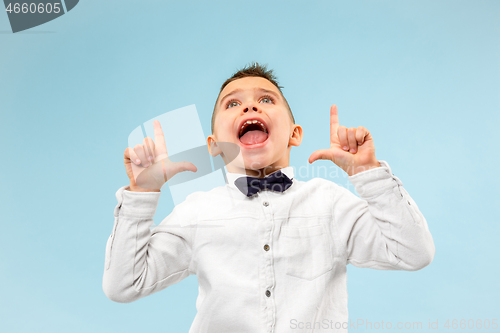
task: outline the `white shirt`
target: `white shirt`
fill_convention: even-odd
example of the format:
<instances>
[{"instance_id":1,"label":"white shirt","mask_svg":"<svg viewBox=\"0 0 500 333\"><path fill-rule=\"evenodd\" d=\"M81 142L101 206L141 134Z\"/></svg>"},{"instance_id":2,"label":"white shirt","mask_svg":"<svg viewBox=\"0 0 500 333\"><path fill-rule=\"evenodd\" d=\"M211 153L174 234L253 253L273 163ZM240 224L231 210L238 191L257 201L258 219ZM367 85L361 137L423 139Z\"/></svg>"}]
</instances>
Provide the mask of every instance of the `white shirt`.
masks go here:
<instances>
[{"instance_id":1,"label":"white shirt","mask_svg":"<svg viewBox=\"0 0 500 333\"><path fill-rule=\"evenodd\" d=\"M235 187L234 180L243 175L228 173L228 184L203 192L192 193L180 204L154 229L150 230L161 192L128 192L125 185L116 192L118 203L114 212L115 220L112 233L107 242L103 283L103 290L110 300L122 303L132 302L173 285L192 274L196 274L199 282L199 295L196 302L197 313L189 333L332 332L347 332L348 321L346 265L386 270L418 270L430 264L434 257L435 247L424 216L385 161L379 161L382 166L349 177L360 197L329 180L315 178L306 182L293 179L293 185L283 193L264 190L249 198ZM292 166L280 170L290 178L294 178Z\"/></svg>"}]
</instances>

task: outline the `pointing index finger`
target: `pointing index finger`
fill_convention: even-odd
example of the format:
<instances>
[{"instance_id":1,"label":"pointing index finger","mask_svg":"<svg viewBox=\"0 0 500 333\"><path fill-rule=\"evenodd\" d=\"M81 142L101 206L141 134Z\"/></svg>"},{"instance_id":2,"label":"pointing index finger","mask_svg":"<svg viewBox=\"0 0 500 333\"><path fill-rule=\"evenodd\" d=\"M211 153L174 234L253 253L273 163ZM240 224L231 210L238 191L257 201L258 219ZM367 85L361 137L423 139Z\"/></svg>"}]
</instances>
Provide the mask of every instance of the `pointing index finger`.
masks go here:
<instances>
[{"instance_id":1,"label":"pointing index finger","mask_svg":"<svg viewBox=\"0 0 500 333\"><path fill-rule=\"evenodd\" d=\"M337 107L336 105L332 105L330 111L330 138L331 142L337 142L339 141L338 137L338 133L339 123Z\"/></svg>"},{"instance_id":2,"label":"pointing index finger","mask_svg":"<svg viewBox=\"0 0 500 333\"><path fill-rule=\"evenodd\" d=\"M167 151L166 144L163 132L159 121L154 119L153 124L154 128L155 140L156 156L163 154L167 154Z\"/></svg>"}]
</instances>

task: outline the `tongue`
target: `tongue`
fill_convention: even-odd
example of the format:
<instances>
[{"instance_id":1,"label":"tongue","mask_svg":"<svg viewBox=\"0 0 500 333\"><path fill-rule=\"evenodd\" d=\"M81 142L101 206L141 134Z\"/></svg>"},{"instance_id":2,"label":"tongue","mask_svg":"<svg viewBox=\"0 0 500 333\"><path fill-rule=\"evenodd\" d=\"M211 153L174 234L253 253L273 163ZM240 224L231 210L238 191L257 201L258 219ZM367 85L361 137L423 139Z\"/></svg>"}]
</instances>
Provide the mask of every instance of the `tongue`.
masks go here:
<instances>
[{"instance_id":1,"label":"tongue","mask_svg":"<svg viewBox=\"0 0 500 333\"><path fill-rule=\"evenodd\" d=\"M240 141L244 144L250 145L264 142L267 138L268 134L262 131L258 130L253 130L245 133L240 139Z\"/></svg>"}]
</instances>

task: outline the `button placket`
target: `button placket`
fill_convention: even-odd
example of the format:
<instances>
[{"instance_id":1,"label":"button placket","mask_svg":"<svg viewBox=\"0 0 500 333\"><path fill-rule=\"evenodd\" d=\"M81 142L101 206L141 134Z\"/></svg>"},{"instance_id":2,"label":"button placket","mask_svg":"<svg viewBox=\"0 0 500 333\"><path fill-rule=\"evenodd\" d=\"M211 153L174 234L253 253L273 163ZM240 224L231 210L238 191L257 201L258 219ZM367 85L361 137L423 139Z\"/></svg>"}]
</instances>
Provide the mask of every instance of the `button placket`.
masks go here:
<instances>
[{"instance_id":1,"label":"button placket","mask_svg":"<svg viewBox=\"0 0 500 333\"><path fill-rule=\"evenodd\" d=\"M272 240L272 236L274 228L274 216L270 198L271 197L267 191L262 191L258 193L261 200L260 203L264 213L265 219L265 232L263 240L264 241L263 250L263 257L265 266L264 275L264 280L265 282L263 291L266 299L266 303L269 302L266 310L268 319L268 324L270 328L274 327L276 314L276 310L272 293L274 287L275 281L273 265L273 255L271 250Z\"/></svg>"}]
</instances>

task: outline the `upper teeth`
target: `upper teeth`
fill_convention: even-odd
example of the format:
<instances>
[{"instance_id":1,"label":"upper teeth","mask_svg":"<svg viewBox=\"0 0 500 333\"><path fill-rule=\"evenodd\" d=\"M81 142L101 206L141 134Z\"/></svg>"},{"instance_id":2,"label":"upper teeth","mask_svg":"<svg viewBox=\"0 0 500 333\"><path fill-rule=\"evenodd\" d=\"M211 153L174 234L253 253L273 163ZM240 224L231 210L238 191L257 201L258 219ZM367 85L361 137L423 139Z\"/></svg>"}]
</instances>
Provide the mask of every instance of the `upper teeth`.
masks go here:
<instances>
[{"instance_id":1,"label":"upper teeth","mask_svg":"<svg viewBox=\"0 0 500 333\"><path fill-rule=\"evenodd\" d=\"M260 121L256 120L247 120L247 121L243 123L240 129L240 136L242 133L244 128L249 125L252 124L259 124L262 128L265 133L267 133L267 129L266 128Z\"/></svg>"}]
</instances>

